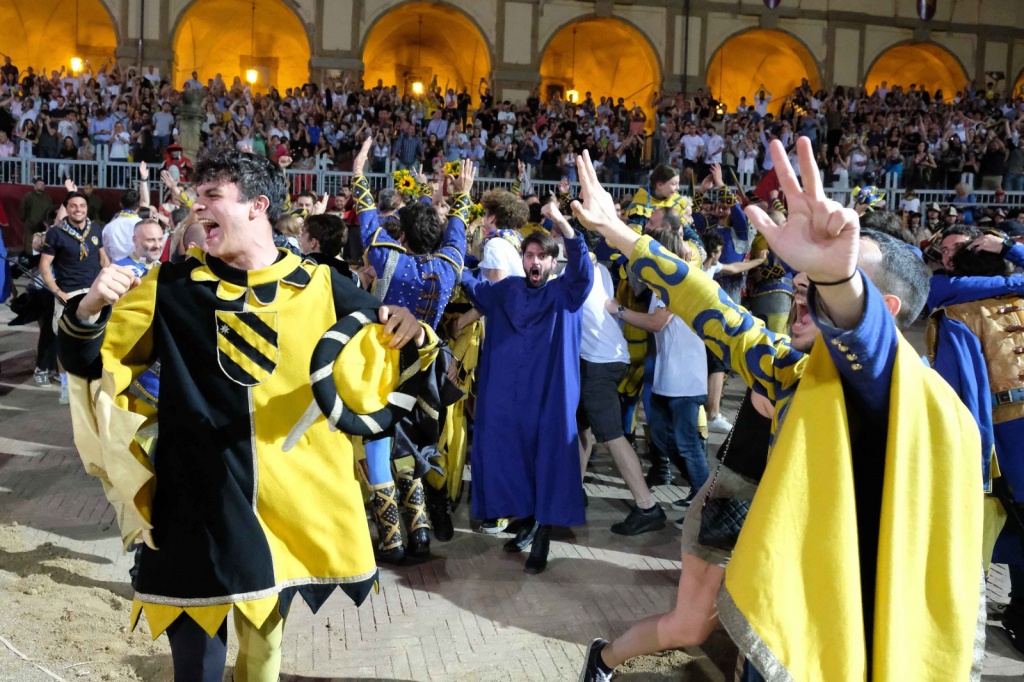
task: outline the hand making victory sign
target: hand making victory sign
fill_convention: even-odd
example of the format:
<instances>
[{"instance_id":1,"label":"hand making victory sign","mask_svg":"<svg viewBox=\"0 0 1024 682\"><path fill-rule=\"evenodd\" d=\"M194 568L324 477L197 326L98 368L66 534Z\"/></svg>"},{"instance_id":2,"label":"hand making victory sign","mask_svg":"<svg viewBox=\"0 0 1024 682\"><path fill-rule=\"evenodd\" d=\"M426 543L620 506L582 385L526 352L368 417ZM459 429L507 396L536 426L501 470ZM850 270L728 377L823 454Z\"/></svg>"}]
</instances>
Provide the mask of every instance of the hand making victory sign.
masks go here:
<instances>
[{"instance_id":1,"label":"hand making victory sign","mask_svg":"<svg viewBox=\"0 0 1024 682\"><path fill-rule=\"evenodd\" d=\"M804 189L800 185L781 142L772 141L770 150L781 187L787 198L789 215L783 225L776 225L760 207L748 206L744 211L755 228L765 237L771 250L796 272L804 272L816 287L834 323L841 328L849 328L855 325L863 312L863 281L857 274L860 239L859 217L855 212L826 197L821 182L811 143L805 136L797 140L797 149Z\"/></svg>"}]
</instances>

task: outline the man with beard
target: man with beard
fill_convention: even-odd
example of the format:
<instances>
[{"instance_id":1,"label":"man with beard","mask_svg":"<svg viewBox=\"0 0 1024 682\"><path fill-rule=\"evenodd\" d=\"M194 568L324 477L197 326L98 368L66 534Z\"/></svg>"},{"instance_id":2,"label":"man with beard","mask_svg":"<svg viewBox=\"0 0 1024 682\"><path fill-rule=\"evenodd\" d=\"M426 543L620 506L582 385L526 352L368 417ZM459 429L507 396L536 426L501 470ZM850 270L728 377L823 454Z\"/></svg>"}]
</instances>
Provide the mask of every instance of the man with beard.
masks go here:
<instances>
[{"instance_id":1,"label":"man with beard","mask_svg":"<svg viewBox=\"0 0 1024 682\"><path fill-rule=\"evenodd\" d=\"M135 246L134 252L115 262L114 264L132 269L138 277L142 277L161 260L164 243L164 235L162 227L156 219L144 219L134 226L133 242Z\"/></svg>"},{"instance_id":2,"label":"man with beard","mask_svg":"<svg viewBox=\"0 0 1024 682\"><path fill-rule=\"evenodd\" d=\"M487 338L479 365L476 432L471 454L473 478L472 511L474 518L518 517L523 524L518 534L505 546L508 551L520 551L533 542L524 570L533 575L546 569L550 526L572 526L586 523L575 417L580 395L580 358L582 306L593 284L593 267L583 236L572 228L553 203L544 206L544 215L555 223L552 232L562 234L567 258L566 270L559 278L549 281L557 263L558 245L553 236L536 231L523 240L522 264L527 277L510 277L491 283L464 271L462 282L475 307L487 317Z\"/></svg>"}]
</instances>

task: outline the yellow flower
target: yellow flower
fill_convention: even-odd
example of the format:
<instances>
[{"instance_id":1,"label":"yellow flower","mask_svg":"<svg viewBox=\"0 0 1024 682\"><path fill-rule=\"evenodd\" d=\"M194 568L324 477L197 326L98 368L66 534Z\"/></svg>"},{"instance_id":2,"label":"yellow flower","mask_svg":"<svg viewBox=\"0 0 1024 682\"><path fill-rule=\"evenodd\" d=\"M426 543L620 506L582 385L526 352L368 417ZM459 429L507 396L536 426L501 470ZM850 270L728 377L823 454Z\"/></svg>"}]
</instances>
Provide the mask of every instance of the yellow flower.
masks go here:
<instances>
[{"instance_id":1,"label":"yellow flower","mask_svg":"<svg viewBox=\"0 0 1024 682\"><path fill-rule=\"evenodd\" d=\"M461 166L460 161L452 161L445 164L445 172L446 176L453 178L459 177Z\"/></svg>"},{"instance_id":2,"label":"yellow flower","mask_svg":"<svg viewBox=\"0 0 1024 682\"><path fill-rule=\"evenodd\" d=\"M393 179L395 183L401 183L404 178L411 178L411 173L405 169L394 171L393 175Z\"/></svg>"},{"instance_id":3,"label":"yellow flower","mask_svg":"<svg viewBox=\"0 0 1024 682\"><path fill-rule=\"evenodd\" d=\"M471 205L469 214L471 222L479 219L484 216L484 209L481 203L476 203Z\"/></svg>"},{"instance_id":4,"label":"yellow flower","mask_svg":"<svg viewBox=\"0 0 1024 682\"><path fill-rule=\"evenodd\" d=\"M399 192L405 193L415 191L417 188L417 184L414 178L407 174L407 175L397 180L396 187Z\"/></svg>"}]
</instances>

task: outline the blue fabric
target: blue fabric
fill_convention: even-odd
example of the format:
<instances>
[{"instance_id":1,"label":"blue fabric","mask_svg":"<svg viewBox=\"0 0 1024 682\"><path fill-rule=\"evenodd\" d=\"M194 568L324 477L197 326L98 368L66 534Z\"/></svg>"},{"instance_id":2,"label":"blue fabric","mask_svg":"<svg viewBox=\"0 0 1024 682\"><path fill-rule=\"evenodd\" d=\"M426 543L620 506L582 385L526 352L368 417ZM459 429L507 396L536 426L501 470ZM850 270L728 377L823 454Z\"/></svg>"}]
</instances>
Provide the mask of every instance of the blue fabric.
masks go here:
<instances>
[{"instance_id":1,"label":"blue fabric","mask_svg":"<svg viewBox=\"0 0 1024 682\"><path fill-rule=\"evenodd\" d=\"M812 285L808 292L808 306L815 323L820 329L834 363L848 388L852 389L851 397L860 414L867 420L877 424L888 423L890 389L898 342L897 331L891 315L886 307L881 293L864 273L859 270L864 283L865 295L865 309L862 319L853 329L847 330L838 329L818 314L817 289Z\"/></svg>"},{"instance_id":2,"label":"blue fabric","mask_svg":"<svg viewBox=\"0 0 1024 682\"><path fill-rule=\"evenodd\" d=\"M215 637L210 637L189 615L182 613L166 630L170 646L175 679L193 682L221 682L225 670L227 650L227 619L222 623Z\"/></svg>"},{"instance_id":3,"label":"blue fabric","mask_svg":"<svg viewBox=\"0 0 1024 682\"><path fill-rule=\"evenodd\" d=\"M143 277L148 272L144 264L135 260L131 256L127 256L113 263L114 265L131 268L139 278Z\"/></svg>"},{"instance_id":4,"label":"blue fabric","mask_svg":"<svg viewBox=\"0 0 1024 682\"><path fill-rule=\"evenodd\" d=\"M699 410L706 400L706 395L681 397L667 397L652 393L650 402L651 410L649 417L652 439L657 448L674 459L681 459L684 464L692 493L700 489L707 480L709 473L705 442L697 431Z\"/></svg>"},{"instance_id":5,"label":"blue fabric","mask_svg":"<svg viewBox=\"0 0 1024 682\"><path fill-rule=\"evenodd\" d=\"M446 306L458 281L466 250L465 226L461 218L450 217L439 249L432 254L414 255L402 252L400 244L379 227L378 212L375 208L361 212L358 216L362 239L368 260L379 278L384 276L388 255L397 254L398 263L381 303L407 308L420 320L436 329Z\"/></svg>"},{"instance_id":6,"label":"blue fabric","mask_svg":"<svg viewBox=\"0 0 1024 682\"><path fill-rule=\"evenodd\" d=\"M7 262L8 252L0 234L0 303L5 303L10 296L12 285L12 266Z\"/></svg>"},{"instance_id":7,"label":"blue fabric","mask_svg":"<svg viewBox=\"0 0 1024 682\"><path fill-rule=\"evenodd\" d=\"M475 518L534 517L542 525L574 526L586 523L575 417L580 395L579 366L582 307L593 283L593 267L580 232L564 242L568 260L563 275L537 288L529 288L524 277L510 277L498 282L487 282L464 270L462 285L476 308L486 316L485 340L477 373L479 383L475 436L472 443L471 462L473 477L472 513Z\"/></svg>"},{"instance_id":8,"label":"blue fabric","mask_svg":"<svg viewBox=\"0 0 1024 682\"><path fill-rule=\"evenodd\" d=\"M981 434L981 459L985 492L991 492L991 456L994 440L991 394L984 355L979 339L966 325L959 321L950 319L944 316L938 316L936 352L933 367L953 388L974 417Z\"/></svg>"},{"instance_id":9,"label":"blue fabric","mask_svg":"<svg viewBox=\"0 0 1024 682\"><path fill-rule=\"evenodd\" d=\"M391 467L391 460L392 438L383 438L374 441L364 442L366 457L368 483L372 486L393 482Z\"/></svg>"}]
</instances>

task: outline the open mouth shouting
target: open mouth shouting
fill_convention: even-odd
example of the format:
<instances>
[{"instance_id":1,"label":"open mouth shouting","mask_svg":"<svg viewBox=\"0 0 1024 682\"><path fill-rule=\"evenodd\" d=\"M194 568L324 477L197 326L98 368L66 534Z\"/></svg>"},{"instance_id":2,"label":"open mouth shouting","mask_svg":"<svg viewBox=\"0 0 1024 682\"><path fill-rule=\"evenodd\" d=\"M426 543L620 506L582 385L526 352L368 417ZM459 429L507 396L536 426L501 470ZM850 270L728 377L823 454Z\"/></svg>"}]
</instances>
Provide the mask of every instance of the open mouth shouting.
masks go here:
<instances>
[{"instance_id":1,"label":"open mouth shouting","mask_svg":"<svg viewBox=\"0 0 1024 682\"><path fill-rule=\"evenodd\" d=\"M543 274L542 270L539 266L535 265L531 267L527 274L528 280L531 284L539 284L542 280Z\"/></svg>"},{"instance_id":2,"label":"open mouth shouting","mask_svg":"<svg viewBox=\"0 0 1024 682\"><path fill-rule=\"evenodd\" d=\"M214 221L207 219L200 219L199 222L203 227L205 231L207 241L214 239L219 235L219 224Z\"/></svg>"}]
</instances>

